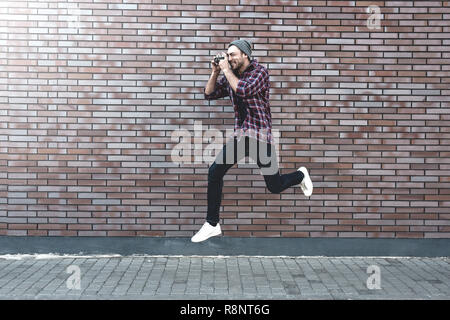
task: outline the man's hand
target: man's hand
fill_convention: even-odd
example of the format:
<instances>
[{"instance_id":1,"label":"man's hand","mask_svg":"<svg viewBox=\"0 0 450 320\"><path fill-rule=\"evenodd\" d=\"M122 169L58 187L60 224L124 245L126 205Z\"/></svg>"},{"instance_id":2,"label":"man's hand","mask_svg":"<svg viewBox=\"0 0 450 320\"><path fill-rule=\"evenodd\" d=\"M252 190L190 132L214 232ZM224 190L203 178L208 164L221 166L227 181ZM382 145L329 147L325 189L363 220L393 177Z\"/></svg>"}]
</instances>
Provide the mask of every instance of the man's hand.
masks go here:
<instances>
[{"instance_id":1,"label":"man's hand","mask_svg":"<svg viewBox=\"0 0 450 320\"><path fill-rule=\"evenodd\" d=\"M221 70L218 64L216 64L214 60L215 59L211 60L211 65L212 73L217 74L219 74ZM216 57L219 56L218 54Z\"/></svg>"},{"instance_id":2,"label":"man's hand","mask_svg":"<svg viewBox=\"0 0 450 320\"><path fill-rule=\"evenodd\" d=\"M221 71L219 64L217 64L216 65L214 57L211 61L211 70L212 70L210 78L205 88L205 94L208 95L212 94L214 92L217 80L218 77ZM222 56L222 54L221 54L219 54L215 57Z\"/></svg>"},{"instance_id":3,"label":"man's hand","mask_svg":"<svg viewBox=\"0 0 450 320\"><path fill-rule=\"evenodd\" d=\"M223 55L224 59L219 61L219 66L221 70L225 73L226 70L230 69L230 64L229 66L228 58L226 53L222 52L221 55L222 57Z\"/></svg>"}]
</instances>

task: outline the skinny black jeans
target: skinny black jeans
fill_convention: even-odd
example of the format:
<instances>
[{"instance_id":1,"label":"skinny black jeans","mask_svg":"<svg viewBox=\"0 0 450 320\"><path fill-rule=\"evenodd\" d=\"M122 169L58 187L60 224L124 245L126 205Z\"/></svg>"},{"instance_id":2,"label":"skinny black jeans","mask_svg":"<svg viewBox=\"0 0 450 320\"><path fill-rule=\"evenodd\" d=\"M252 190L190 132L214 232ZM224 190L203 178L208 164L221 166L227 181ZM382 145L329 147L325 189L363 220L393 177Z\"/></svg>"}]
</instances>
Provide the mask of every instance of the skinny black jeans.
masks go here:
<instances>
[{"instance_id":1,"label":"skinny black jeans","mask_svg":"<svg viewBox=\"0 0 450 320\"><path fill-rule=\"evenodd\" d=\"M246 136L238 140L234 138L224 145L222 150L217 156L215 160L209 168L208 175L208 187L207 191L208 205L206 221L215 226L219 221L219 211L222 198L223 178L228 170L245 157L250 157L256 162L262 173L267 187L270 192L277 194L294 185L300 184L304 177L303 172L297 171L287 174L280 175L277 160L276 151L274 145L267 143Z\"/></svg>"}]
</instances>

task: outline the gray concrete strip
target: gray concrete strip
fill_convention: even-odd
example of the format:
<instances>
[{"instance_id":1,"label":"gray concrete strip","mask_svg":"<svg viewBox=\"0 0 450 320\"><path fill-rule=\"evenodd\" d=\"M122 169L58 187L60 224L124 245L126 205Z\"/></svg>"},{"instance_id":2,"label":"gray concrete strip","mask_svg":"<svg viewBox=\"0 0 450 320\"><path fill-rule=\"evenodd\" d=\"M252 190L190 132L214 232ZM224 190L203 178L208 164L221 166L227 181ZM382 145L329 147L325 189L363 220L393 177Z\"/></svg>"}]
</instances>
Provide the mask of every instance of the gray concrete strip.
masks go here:
<instances>
[{"instance_id":1,"label":"gray concrete strip","mask_svg":"<svg viewBox=\"0 0 450 320\"><path fill-rule=\"evenodd\" d=\"M398 239L354 238L249 238L215 237L201 243L191 243L189 238L122 237L34 237L0 236L0 254L32 254L36 253L77 254L119 254L124 256L136 254L155 255L224 255L303 256L404 256L427 257L450 257L450 239Z\"/></svg>"}]
</instances>

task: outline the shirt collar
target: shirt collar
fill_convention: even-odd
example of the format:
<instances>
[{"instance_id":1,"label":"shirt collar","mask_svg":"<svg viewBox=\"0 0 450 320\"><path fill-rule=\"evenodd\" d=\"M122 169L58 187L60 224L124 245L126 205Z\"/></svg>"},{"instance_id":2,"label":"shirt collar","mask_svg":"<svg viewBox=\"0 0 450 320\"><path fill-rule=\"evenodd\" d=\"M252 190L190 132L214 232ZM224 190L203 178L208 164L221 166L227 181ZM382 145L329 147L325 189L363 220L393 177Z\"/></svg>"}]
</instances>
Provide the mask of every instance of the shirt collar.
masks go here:
<instances>
[{"instance_id":1,"label":"shirt collar","mask_svg":"<svg viewBox=\"0 0 450 320\"><path fill-rule=\"evenodd\" d=\"M237 74L237 77L241 77L245 75L247 72L251 71L257 67L258 63L257 59L253 59L253 61L252 59L249 65L244 71L241 75Z\"/></svg>"}]
</instances>

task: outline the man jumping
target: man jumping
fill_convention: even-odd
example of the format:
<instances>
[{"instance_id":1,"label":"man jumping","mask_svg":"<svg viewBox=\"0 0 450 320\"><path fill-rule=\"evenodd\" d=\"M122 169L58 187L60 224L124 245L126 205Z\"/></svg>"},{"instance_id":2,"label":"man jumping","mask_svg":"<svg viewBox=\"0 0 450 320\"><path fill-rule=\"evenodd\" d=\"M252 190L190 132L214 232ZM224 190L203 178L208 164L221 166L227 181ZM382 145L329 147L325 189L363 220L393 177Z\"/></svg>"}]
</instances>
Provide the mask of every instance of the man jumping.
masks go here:
<instances>
[{"instance_id":1,"label":"man jumping","mask_svg":"<svg viewBox=\"0 0 450 320\"><path fill-rule=\"evenodd\" d=\"M212 71L210 78L205 88L205 99L213 100L229 96L234 107L235 121L233 139L224 145L222 150L217 156L213 164L209 167L208 178L207 200L208 204L206 221L199 231L192 237L191 242L200 242L222 233L219 223L219 212L222 196L223 178L228 170L245 157L249 157L255 160L263 175L266 184L270 192L279 193L292 186L299 184L305 196L310 197L313 191L313 185L307 169L303 167L292 173L280 175L278 167L277 158L271 129L272 125L269 101L269 92L270 84L268 70L251 57L251 44L245 40L235 40L229 44L227 53L222 53L218 55L211 61ZM221 70L224 75L218 82L217 80Z\"/></svg>"}]
</instances>

